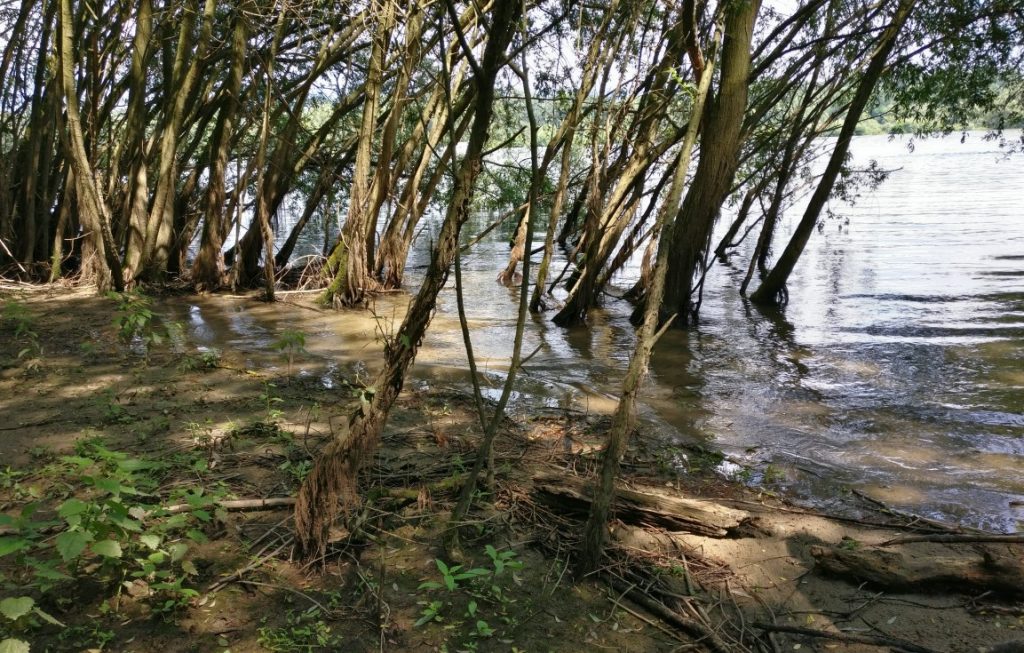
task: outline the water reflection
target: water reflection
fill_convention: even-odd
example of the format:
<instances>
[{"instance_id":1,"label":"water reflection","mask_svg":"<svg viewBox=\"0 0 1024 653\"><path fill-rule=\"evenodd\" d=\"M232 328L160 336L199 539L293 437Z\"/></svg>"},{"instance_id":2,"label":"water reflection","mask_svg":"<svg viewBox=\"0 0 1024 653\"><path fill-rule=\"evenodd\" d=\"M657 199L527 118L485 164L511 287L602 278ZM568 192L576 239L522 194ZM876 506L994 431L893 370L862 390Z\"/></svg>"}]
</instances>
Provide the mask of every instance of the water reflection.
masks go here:
<instances>
[{"instance_id":1,"label":"water reflection","mask_svg":"<svg viewBox=\"0 0 1024 653\"><path fill-rule=\"evenodd\" d=\"M655 352L641 412L641 429L647 437L710 442L732 455L784 468L791 491L823 504L839 499L846 485L916 513L1002 530L1016 530L1024 512L1012 503L1024 499L1024 254L1024 228L1017 209L1024 190L1024 175L1017 160L1002 161L992 145L972 135L963 146L958 139L919 142L914 152L881 136L855 140L855 163L874 157L894 172L888 183L854 207L832 206L842 220L828 221L814 237L790 284L791 303L783 312L752 309L737 293L746 265L720 266L708 276L701 322L693 330L667 332ZM407 300L403 295L378 298L374 318L363 312L317 312L299 308L283 311L240 300L228 311L200 302L181 310L196 339L209 346L243 351L256 365L281 365L262 353L284 328L303 329L314 360L302 363L328 375L328 363L369 375L379 363L381 335L402 320ZM524 351L540 348L521 378L511 409L525 412L570 401L590 412L612 410L634 342L628 305L610 297L585 329L560 330L543 318L531 318ZM514 330L516 293L493 280L507 254L511 223L466 255L463 264L471 329L487 395L496 396L505 373ZM469 385L451 281L439 300L436 317L413 372L419 383ZM434 227L429 225L409 260L412 287ZM480 215L466 228L471 235L492 222L492 216ZM800 211L787 214L779 233L791 233ZM618 283L627 288L638 268L634 265ZM971 184L963 183L963 170L972 170ZM565 260L556 260L551 267L557 275Z\"/></svg>"}]
</instances>

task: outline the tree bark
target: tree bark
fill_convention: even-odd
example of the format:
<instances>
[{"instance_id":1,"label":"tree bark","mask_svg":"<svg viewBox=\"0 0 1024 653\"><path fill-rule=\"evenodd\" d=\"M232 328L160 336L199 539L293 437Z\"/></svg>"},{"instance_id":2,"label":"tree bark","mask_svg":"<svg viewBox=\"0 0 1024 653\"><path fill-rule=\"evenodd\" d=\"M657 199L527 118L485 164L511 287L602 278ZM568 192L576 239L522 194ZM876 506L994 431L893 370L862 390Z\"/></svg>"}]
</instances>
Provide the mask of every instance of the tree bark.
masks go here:
<instances>
[{"instance_id":1,"label":"tree bark","mask_svg":"<svg viewBox=\"0 0 1024 653\"><path fill-rule=\"evenodd\" d=\"M688 325L695 316L694 283L703 266L714 224L732 183L739 161L743 120L747 103L750 65L750 45L760 5L760 0L733 4L728 10L722 52L719 88L711 104L701 142L700 155L695 176L674 224L672 236L672 248L661 313L662 321L677 314L676 325Z\"/></svg>"},{"instance_id":2,"label":"tree bark","mask_svg":"<svg viewBox=\"0 0 1024 653\"><path fill-rule=\"evenodd\" d=\"M858 122L872 95L875 87L885 69L889 56L896 44L898 36L913 10L918 0L900 0L893 17L881 36L859 83L847 112L833 151L817 186L791 239L774 267L750 298L753 303L765 305L777 305L782 302L787 281L803 252L818 221L821 211L829 199L846 157Z\"/></svg>"},{"instance_id":3,"label":"tree bark","mask_svg":"<svg viewBox=\"0 0 1024 653\"><path fill-rule=\"evenodd\" d=\"M628 366L621 396L613 416L607 444L602 454L600 475L593 491L593 499L585 528L579 566L583 573L589 573L600 567L607 535L607 524L610 510L615 497L615 485L628 439L634 427L636 418L636 402L657 336L659 309L665 289L669 264L671 227L683 191L713 74L702 74L676 167L667 196L659 211L654 229L661 235L653 276L645 305L643 321L637 335L635 349ZM707 65L713 67L721 30L717 27L707 59Z\"/></svg>"},{"instance_id":4,"label":"tree bark","mask_svg":"<svg viewBox=\"0 0 1024 653\"><path fill-rule=\"evenodd\" d=\"M356 499L355 483L362 463L377 445L389 412L402 389L407 371L414 359L432 316L438 293L446 282L450 267L458 250L460 229L469 215L475 181L480 171L493 109L495 79L505 63L505 52L515 31L520 7L520 0L494 0L488 38L482 61L474 69L475 100L474 119L466 152L456 174L452 197L423 284L412 302L395 338L386 346L384 368L367 391L362 405L350 418L347 438L332 440L318 457L301 487L295 512L295 527L301 555L314 558L326 549L328 528L335 518L339 500L350 506Z\"/></svg>"}]
</instances>

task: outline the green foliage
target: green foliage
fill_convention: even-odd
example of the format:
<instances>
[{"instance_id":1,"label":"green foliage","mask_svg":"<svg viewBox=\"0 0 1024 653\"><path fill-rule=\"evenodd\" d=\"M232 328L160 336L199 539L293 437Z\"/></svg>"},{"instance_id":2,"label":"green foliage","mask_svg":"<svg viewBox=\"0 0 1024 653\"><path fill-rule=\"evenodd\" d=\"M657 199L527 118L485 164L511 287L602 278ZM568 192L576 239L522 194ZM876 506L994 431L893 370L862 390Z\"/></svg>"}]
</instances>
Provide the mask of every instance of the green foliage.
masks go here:
<instances>
[{"instance_id":1,"label":"green foliage","mask_svg":"<svg viewBox=\"0 0 1024 653\"><path fill-rule=\"evenodd\" d=\"M157 614L170 614L182 607L198 594L186 583L199 573L187 556L192 544L207 541L200 527L214 519L214 507L223 495L198 489L180 490L165 498L186 504L187 510L168 511L161 507L155 492L167 467L164 463L138 458L107 448L99 438L77 441L74 455L64 456L42 472L60 479L64 485L81 489L58 504L53 519L36 519L44 507L39 501L26 502L16 514L0 514L0 526L7 534L0 536L0 558L9 558L20 571L15 583L23 592L60 599L65 584L87 575L110 587L123 586L141 590ZM60 625L39 609L29 595L0 602L0 611L16 625L34 619ZM110 636L97 632L96 639L108 640Z\"/></svg>"},{"instance_id":2,"label":"green foliage","mask_svg":"<svg viewBox=\"0 0 1024 653\"><path fill-rule=\"evenodd\" d=\"M178 369L183 372L204 371L212 370L217 368L220 362L221 356L221 352L215 349L202 351L195 355L188 355L182 358L178 365Z\"/></svg>"},{"instance_id":3,"label":"green foliage","mask_svg":"<svg viewBox=\"0 0 1024 653\"><path fill-rule=\"evenodd\" d=\"M5 304L3 316L5 321L13 325L13 341L18 343L19 349L16 355L17 359L26 363L26 368L30 371L38 370L41 356L43 352L39 337L35 330L35 324L32 316L24 305L14 300L10 300Z\"/></svg>"},{"instance_id":4,"label":"green foliage","mask_svg":"<svg viewBox=\"0 0 1024 653\"><path fill-rule=\"evenodd\" d=\"M283 399L277 396L274 392L276 385L268 381L264 383L264 387L263 391L259 396L260 401L265 405L266 410L267 422L273 424L284 414L277 406L283 403Z\"/></svg>"},{"instance_id":5,"label":"green foliage","mask_svg":"<svg viewBox=\"0 0 1024 653\"><path fill-rule=\"evenodd\" d=\"M275 653L296 653L322 649L332 650L341 644L341 639L332 634L330 627L323 621L320 609L315 606L303 611L289 611L286 616L286 625L280 628L260 627L258 631L258 644L264 648Z\"/></svg>"},{"instance_id":6,"label":"green foliage","mask_svg":"<svg viewBox=\"0 0 1024 653\"><path fill-rule=\"evenodd\" d=\"M426 580L417 589L427 591L429 595L418 603L423 607L413 627L422 627L432 623L452 622L446 627L453 630L460 629L463 634L460 649L474 649L477 640L489 638L499 632L484 617L502 622L506 626L516 625L508 609L516 601L508 594L506 579L517 580L506 572L522 569L523 565L514 551L500 551L488 543L484 551L490 562L490 567L477 567L467 568L463 565L449 565L439 559L435 559L435 565L440 576L440 580Z\"/></svg>"},{"instance_id":7,"label":"green foliage","mask_svg":"<svg viewBox=\"0 0 1024 653\"><path fill-rule=\"evenodd\" d=\"M283 331L276 342L272 343L271 347L276 350L281 352L286 356L287 362L287 375L291 376L295 355L308 353L305 348L306 340L306 336L302 331L287 329Z\"/></svg>"},{"instance_id":8,"label":"green foliage","mask_svg":"<svg viewBox=\"0 0 1024 653\"><path fill-rule=\"evenodd\" d=\"M141 344L145 361L148 365L152 349L170 337L167 328L160 329L151 307L152 302L150 298L137 289L129 292L119 293L111 292L106 295L117 302L117 316L114 322L119 338L129 352L135 344Z\"/></svg>"}]
</instances>

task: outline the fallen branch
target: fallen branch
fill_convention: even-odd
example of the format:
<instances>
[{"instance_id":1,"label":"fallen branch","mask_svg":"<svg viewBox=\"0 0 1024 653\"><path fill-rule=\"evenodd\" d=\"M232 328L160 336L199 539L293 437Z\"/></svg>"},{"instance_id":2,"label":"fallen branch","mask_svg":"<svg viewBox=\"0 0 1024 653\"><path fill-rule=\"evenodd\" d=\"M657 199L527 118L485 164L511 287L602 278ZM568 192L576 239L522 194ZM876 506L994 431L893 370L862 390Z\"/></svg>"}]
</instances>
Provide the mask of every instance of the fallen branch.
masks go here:
<instances>
[{"instance_id":1,"label":"fallen branch","mask_svg":"<svg viewBox=\"0 0 1024 653\"><path fill-rule=\"evenodd\" d=\"M723 538L737 531L748 519L749 513L712 502L670 496L653 489L641 491L618 487L615 492L613 513L616 518L627 523L659 526L672 531L684 531L704 536ZM573 513L587 514L591 500L591 488L586 480L562 473L557 475L551 474L542 474L535 477L535 490L549 503Z\"/></svg>"},{"instance_id":2,"label":"fallen branch","mask_svg":"<svg viewBox=\"0 0 1024 653\"><path fill-rule=\"evenodd\" d=\"M704 644L707 648L715 653L732 653L733 650L722 641L715 632L705 625L696 621L688 619L661 603L652 599L634 586L628 585L612 577L609 582L613 588L650 613L689 636L696 638L698 642Z\"/></svg>"},{"instance_id":3,"label":"fallen branch","mask_svg":"<svg viewBox=\"0 0 1024 653\"><path fill-rule=\"evenodd\" d=\"M889 546L912 543L1009 543L1024 544L1024 533L1013 533L1011 534L933 534L913 535L896 538L883 542L878 546Z\"/></svg>"},{"instance_id":4,"label":"fallen branch","mask_svg":"<svg viewBox=\"0 0 1024 653\"><path fill-rule=\"evenodd\" d=\"M925 647L905 640L875 635L857 634L825 631L794 626L772 624L754 623L753 627L769 632L775 632L786 633L818 638L822 638L851 643L860 643L881 646L895 647L913 653L939 653L937 650Z\"/></svg>"},{"instance_id":5,"label":"fallen branch","mask_svg":"<svg viewBox=\"0 0 1024 653\"><path fill-rule=\"evenodd\" d=\"M219 508L230 511L264 510L274 508L294 505L297 500L293 497L281 497L277 498L255 499L246 499L218 501L214 505ZM177 514L190 512L201 507L188 504L177 504L148 512L151 514L158 511L162 513Z\"/></svg>"}]
</instances>

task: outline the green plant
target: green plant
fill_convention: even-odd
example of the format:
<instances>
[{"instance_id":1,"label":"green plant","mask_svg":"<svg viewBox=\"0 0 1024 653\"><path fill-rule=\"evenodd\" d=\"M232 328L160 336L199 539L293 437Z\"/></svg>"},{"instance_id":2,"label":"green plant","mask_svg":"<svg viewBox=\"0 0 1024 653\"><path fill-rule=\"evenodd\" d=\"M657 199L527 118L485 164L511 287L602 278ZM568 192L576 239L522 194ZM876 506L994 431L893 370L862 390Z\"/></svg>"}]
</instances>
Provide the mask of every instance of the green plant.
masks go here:
<instances>
[{"instance_id":1,"label":"green plant","mask_svg":"<svg viewBox=\"0 0 1024 653\"><path fill-rule=\"evenodd\" d=\"M16 359L25 361L28 370L33 371L39 368L42 347L39 341L39 337L35 330L34 319L25 306L19 302L12 300L6 303L4 309L4 319L14 324L14 341L18 342L21 347L16 355Z\"/></svg>"},{"instance_id":2,"label":"green plant","mask_svg":"<svg viewBox=\"0 0 1024 653\"><path fill-rule=\"evenodd\" d=\"M215 349L205 351L201 351L196 355L188 355L183 357L178 365L178 369L183 372L204 371L216 369L220 363L221 353Z\"/></svg>"},{"instance_id":3,"label":"green plant","mask_svg":"<svg viewBox=\"0 0 1024 653\"><path fill-rule=\"evenodd\" d=\"M514 551L500 551L488 543L483 550L491 564L491 568L479 567L467 568L463 565L448 565L440 559L434 560L441 580L427 580L417 588L431 593L444 592L440 597L430 596L418 602L422 606L419 619L415 622L414 627L421 627L431 623L441 623L447 618L453 621L449 628L460 628L464 626L462 642L459 650L475 649L477 640L494 636L498 632L485 617L493 617L510 626L516 621L509 613L509 608L515 601L506 590L504 580L510 576L507 572L522 569L523 565Z\"/></svg>"},{"instance_id":4,"label":"green plant","mask_svg":"<svg viewBox=\"0 0 1024 653\"><path fill-rule=\"evenodd\" d=\"M153 494L160 484L164 463L142 459L107 448L98 437L76 441L75 455L62 457L46 470L77 490L75 496L68 497L57 506L56 520L42 521L35 518L42 505L38 502L26 503L17 514L0 514L0 526L6 533L0 537L0 557L13 556L19 577L15 579L21 587L60 601L59 586L78 577L89 576L115 587L143 588L157 614L167 614L178 610L198 594L186 582L199 573L187 556L191 544L206 541L200 526L215 517L209 513L222 496L202 489L178 491L167 498L187 504L188 511L166 511Z\"/></svg>"},{"instance_id":5,"label":"green plant","mask_svg":"<svg viewBox=\"0 0 1024 653\"><path fill-rule=\"evenodd\" d=\"M63 629L58 636L59 641L68 643L67 647L85 648L102 651L116 636L115 631L104 628L95 621L88 624L69 626Z\"/></svg>"},{"instance_id":6,"label":"green plant","mask_svg":"<svg viewBox=\"0 0 1024 653\"><path fill-rule=\"evenodd\" d=\"M323 621L319 607L312 607L303 611L290 610L286 615L286 625L280 628L260 627L258 631L258 644L268 650L278 653L308 652L318 648L328 648L340 645L340 639L333 634L330 627Z\"/></svg>"},{"instance_id":7,"label":"green plant","mask_svg":"<svg viewBox=\"0 0 1024 653\"><path fill-rule=\"evenodd\" d=\"M282 411L275 406L281 404L285 401L276 395L273 391L276 385L268 381L265 382L263 391L259 396L260 401L265 404L267 418L267 422L273 423L283 415Z\"/></svg>"},{"instance_id":8,"label":"green plant","mask_svg":"<svg viewBox=\"0 0 1024 653\"><path fill-rule=\"evenodd\" d=\"M106 295L118 302L116 310L117 314L114 323L117 329L119 338L129 351L136 342L141 343L145 361L148 365L152 348L160 344L168 337L166 329L162 330L157 328L155 317L151 307L151 299L137 290L122 293L110 292Z\"/></svg>"},{"instance_id":9,"label":"green plant","mask_svg":"<svg viewBox=\"0 0 1024 653\"><path fill-rule=\"evenodd\" d=\"M771 464L766 466L763 477L764 483L769 484L777 483L785 480L785 472Z\"/></svg>"},{"instance_id":10,"label":"green plant","mask_svg":"<svg viewBox=\"0 0 1024 653\"><path fill-rule=\"evenodd\" d=\"M62 623L46 612L37 607L34 599L28 596L8 597L0 601L0 614L4 618L0 632L6 632L19 634L40 627L40 620L63 627ZM0 652L7 653L29 653L29 644L20 638L8 637L0 641Z\"/></svg>"},{"instance_id":11,"label":"green plant","mask_svg":"<svg viewBox=\"0 0 1024 653\"><path fill-rule=\"evenodd\" d=\"M287 329L282 331L278 339L270 346L274 349L281 352L286 356L287 362L287 375L291 376L295 355L308 353L305 348L306 340L306 336L302 331Z\"/></svg>"},{"instance_id":12,"label":"green plant","mask_svg":"<svg viewBox=\"0 0 1024 653\"><path fill-rule=\"evenodd\" d=\"M135 421L135 417L123 406L119 402L113 391L108 389L103 392L102 395L96 397L96 401L100 403L100 408L102 412L102 421L106 424L129 424Z\"/></svg>"}]
</instances>

